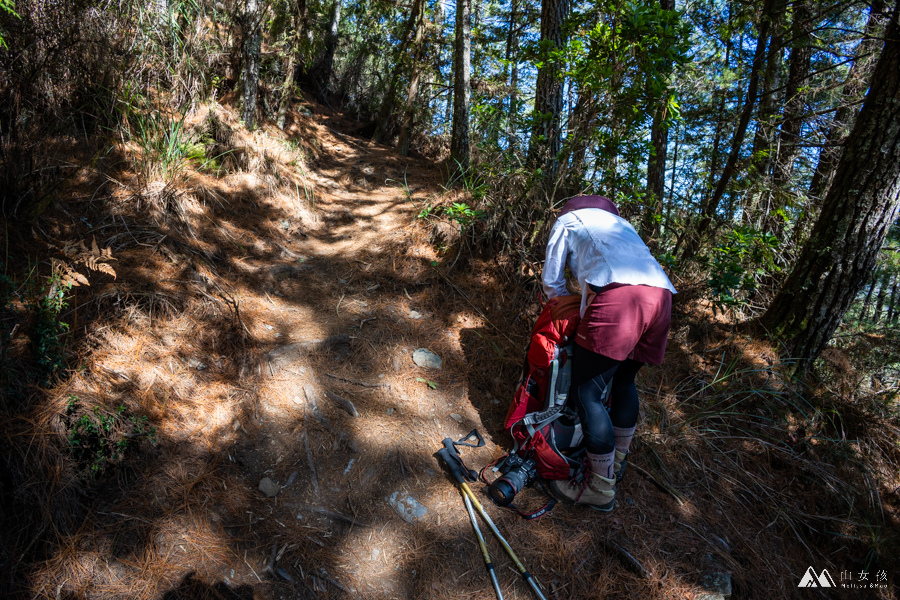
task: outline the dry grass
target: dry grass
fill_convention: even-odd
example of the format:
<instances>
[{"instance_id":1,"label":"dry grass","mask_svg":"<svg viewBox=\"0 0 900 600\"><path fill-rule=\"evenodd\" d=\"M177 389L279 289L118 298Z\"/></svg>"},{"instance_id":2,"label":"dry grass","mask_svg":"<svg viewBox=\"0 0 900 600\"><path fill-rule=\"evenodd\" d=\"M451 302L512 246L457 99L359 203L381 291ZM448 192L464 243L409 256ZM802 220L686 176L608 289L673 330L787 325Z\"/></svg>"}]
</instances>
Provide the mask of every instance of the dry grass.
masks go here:
<instances>
[{"instance_id":1,"label":"dry grass","mask_svg":"<svg viewBox=\"0 0 900 600\"><path fill-rule=\"evenodd\" d=\"M430 232L415 220L418 204L440 198L439 175L429 165L334 131L345 124L333 113L312 120L292 113L286 131L306 144L284 143L278 130L243 131L228 108L215 107L186 121L191 135L206 131L236 159L222 173L192 172L176 193L178 212L152 211L127 183L113 190L107 204L85 206L101 245L113 247L118 278L78 291L75 369L52 389L31 389L26 403L5 405L0 445L10 464L4 476L3 592L25 598L492 598L461 498L431 457L444 437L460 437L476 426L487 434L488 446L463 453L475 468L503 454L509 440L499 428L519 372L522 350L536 306L532 290L512 286L494 263L473 258L449 271L431 264L449 260L429 243ZM783 376L771 348L710 319L707 312L691 304L677 314L667 364L641 374L642 419L629 473L611 516L561 505L552 516L532 523L487 506L523 561L554 598L692 598L700 593L699 579L709 569L732 572L736 598L803 597L796 586L806 568L859 571L867 566L896 572L896 418L885 413L873 421L872 404L820 390L811 394ZM144 438L106 478L93 479L73 463L62 418L71 395L92 415L124 408L155 426L156 444ZM426 520L410 526L394 515L385 498L400 489L429 507ZM530 595L497 544L489 542L507 599ZM443 358L443 369L424 372L409 359L417 347L428 347ZM353 418L325 395L326 390L353 402L360 415ZM270 499L256 488L264 476L285 487ZM406 172L413 203L395 184ZM330 346L286 346L334 338ZM541 503L537 492L527 492L524 504ZM303 189L314 189L314 209ZM892 587L876 597L896 597Z\"/></svg>"}]
</instances>

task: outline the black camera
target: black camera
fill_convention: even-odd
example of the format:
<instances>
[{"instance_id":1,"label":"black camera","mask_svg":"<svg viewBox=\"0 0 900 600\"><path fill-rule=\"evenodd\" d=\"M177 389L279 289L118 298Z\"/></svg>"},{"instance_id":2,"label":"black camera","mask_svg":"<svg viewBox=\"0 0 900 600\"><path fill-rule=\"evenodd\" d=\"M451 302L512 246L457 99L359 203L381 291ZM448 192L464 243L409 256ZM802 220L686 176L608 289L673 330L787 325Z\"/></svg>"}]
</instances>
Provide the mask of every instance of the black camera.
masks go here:
<instances>
[{"instance_id":1,"label":"black camera","mask_svg":"<svg viewBox=\"0 0 900 600\"><path fill-rule=\"evenodd\" d=\"M532 484L537 479L537 472L535 460L527 459L513 453L507 456L501 468L503 474L488 486L488 495L498 506L506 506L511 503L515 495L527 486Z\"/></svg>"}]
</instances>

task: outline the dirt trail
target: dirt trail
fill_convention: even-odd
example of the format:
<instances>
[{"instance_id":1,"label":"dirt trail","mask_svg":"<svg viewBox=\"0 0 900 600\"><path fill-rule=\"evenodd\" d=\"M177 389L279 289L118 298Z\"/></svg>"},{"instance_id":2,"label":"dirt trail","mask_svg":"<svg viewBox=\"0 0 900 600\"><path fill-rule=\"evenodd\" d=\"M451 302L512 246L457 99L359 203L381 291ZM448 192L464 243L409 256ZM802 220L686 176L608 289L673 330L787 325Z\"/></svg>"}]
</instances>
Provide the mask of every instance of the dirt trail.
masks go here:
<instances>
[{"instance_id":1,"label":"dirt trail","mask_svg":"<svg viewBox=\"0 0 900 600\"><path fill-rule=\"evenodd\" d=\"M247 485L255 486L265 476L283 487L275 498L258 501L247 534L262 530L263 548L279 555L271 594L285 598L310 592L372 598L491 597L490 590L473 575L455 581L480 563L460 497L440 472L432 455L445 437L460 438L473 429L492 431L498 427L506 405L488 395L475 400L469 386L469 366L480 357L467 355L463 342L488 324L437 275L434 250L424 242L415 218L422 203L436 200L441 191L439 172L424 161L398 157L391 149L339 133L327 125L318 127L319 152L316 171L309 175L317 189L317 225L289 248L297 257L261 296L246 291L240 301L263 319L271 349L264 362L252 424L240 426L249 434L233 446L233 456ZM390 498L405 502L410 496L427 511L414 523L403 522L391 505ZM416 366L411 357L417 348L428 348L442 359L441 369ZM485 448L466 453L473 464L483 465L502 450L491 442ZM318 579L303 576L323 568ZM337 397L353 403L350 412ZM516 586L510 577L502 577L506 586ZM523 589L507 597L526 597ZM244 572L245 582L256 575Z\"/></svg>"},{"instance_id":2,"label":"dirt trail","mask_svg":"<svg viewBox=\"0 0 900 600\"><path fill-rule=\"evenodd\" d=\"M351 124L316 106L315 118L294 115L282 141L280 131L247 135L222 108L209 122L218 143L251 140L237 152L245 165L217 178L197 174L181 226L176 219L150 222L139 211L97 215L92 226L118 256L116 283L92 287L95 326L83 369L52 394L54 399L33 422L57 425L73 395L86 407L124 408L150 418L159 440L122 469L117 481L96 482L86 507L72 486L50 490L60 512L79 506L54 553L29 568L29 587L41 598L249 599L340 598L389 599L494 598L461 498L432 457L445 437L458 439L477 427L486 437L487 446L463 451L469 465L477 469L503 454L509 441L500 427L518 375L530 320L519 313L528 302L477 258L449 272L418 215L427 204L445 201L438 169L424 160L399 157L392 149L339 132ZM531 523L484 503L520 557L553 598L632 597L690 597L707 552L721 554L727 567L737 566L725 552L692 536L705 528L701 512L689 507L673 508L672 499L646 479L632 476L620 490L616 512L603 518L584 508L560 507L552 516ZM532 597L497 542L488 540L505 598ZM410 523L391 506L392 499L414 498L426 511ZM312 147L305 174L280 148L301 142ZM441 368L416 366L411 356L422 347L441 357ZM644 378L642 392L659 400L659 373ZM547 499L530 489L522 495L526 507L537 508ZM56 449L46 446L47 479L67 481L52 473ZM310 185L312 209L303 201L300 180ZM634 456L640 461L642 445L637 439Z\"/></svg>"}]
</instances>

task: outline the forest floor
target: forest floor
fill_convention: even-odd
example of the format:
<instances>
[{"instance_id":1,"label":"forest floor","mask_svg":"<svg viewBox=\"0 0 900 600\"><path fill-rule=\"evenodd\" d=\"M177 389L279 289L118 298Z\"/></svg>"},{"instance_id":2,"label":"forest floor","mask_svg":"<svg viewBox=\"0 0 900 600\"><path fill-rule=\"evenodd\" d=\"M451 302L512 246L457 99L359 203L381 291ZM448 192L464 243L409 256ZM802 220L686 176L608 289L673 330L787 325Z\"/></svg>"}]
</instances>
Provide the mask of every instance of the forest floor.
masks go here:
<instances>
[{"instance_id":1,"label":"forest floor","mask_svg":"<svg viewBox=\"0 0 900 600\"><path fill-rule=\"evenodd\" d=\"M283 134L273 127L248 135L225 107L192 117L192 127L236 156L226 175L193 170L177 184L135 193L123 171L104 189L105 203L85 192L60 210L89 217L42 232L49 239L92 239L112 248L117 275L77 289L78 367L18 415L4 433L4 451L34 471L11 482L15 503L5 520L22 517L16 556L6 557L23 598L285 599L302 598L494 598L461 496L433 458L445 437L459 439L477 427L487 445L461 451L468 465L477 469L508 452L510 441L501 424L514 390L538 299L508 282L488 260L455 258L453 224L418 218L426 206L447 205L462 192L447 192L435 164L352 135L353 122L309 101L310 114L293 113ZM803 412L803 401L778 377L772 349L738 333L687 295L676 308L667 364L641 373L642 414L627 476L610 515L560 504L550 515L531 522L491 505L479 484L472 486L508 541L551 598L720 598L713 580L728 580L734 598L828 598L833 590L801 590L797 587L808 568L827 569L839 586L842 572L868 570L873 589L842 590L841 597L896 598L897 474L886 467L875 477L848 479L803 423L782 415ZM145 415L153 436L133 434L127 459L96 464L73 459L72 432L83 416ZM505 599L530 598L530 592L495 539L488 541ZM401 519L390 500L411 496L428 511L413 524ZM419 367L411 356L422 347L440 356L442 368ZM535 509L545 501L537 490L523 492L522 505ZM98 179L88 173L82 184L89 191ZM861 509L881 520L862 524ZM37 534L23 523L48 522ZM26 539L54 540L32 548Z\"/></svg>"}]
</instances>

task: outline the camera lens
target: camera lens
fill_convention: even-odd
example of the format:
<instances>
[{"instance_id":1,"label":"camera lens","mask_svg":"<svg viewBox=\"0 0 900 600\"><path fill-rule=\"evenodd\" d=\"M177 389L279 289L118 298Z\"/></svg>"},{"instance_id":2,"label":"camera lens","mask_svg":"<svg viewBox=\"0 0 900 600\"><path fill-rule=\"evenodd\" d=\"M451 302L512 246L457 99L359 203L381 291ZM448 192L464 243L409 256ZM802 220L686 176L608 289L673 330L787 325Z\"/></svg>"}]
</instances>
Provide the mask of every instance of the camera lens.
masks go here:
<instances>
[{"instance_id":1,"label":"camera lens","mask_svg":"<svg viewBox=\"0 0 900 600\"><path fill-rule=\"evenodd\" d=\"M500 506L506 506L511 503L517 491L505 478L501 478L492 483L488 488L488 494L495 503Z\"/></svg>"}]
</instances>

